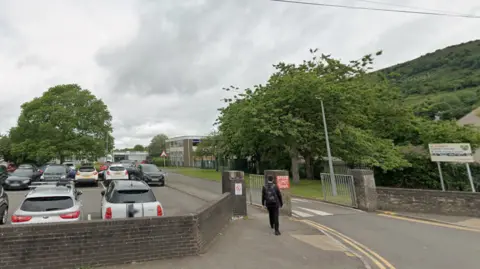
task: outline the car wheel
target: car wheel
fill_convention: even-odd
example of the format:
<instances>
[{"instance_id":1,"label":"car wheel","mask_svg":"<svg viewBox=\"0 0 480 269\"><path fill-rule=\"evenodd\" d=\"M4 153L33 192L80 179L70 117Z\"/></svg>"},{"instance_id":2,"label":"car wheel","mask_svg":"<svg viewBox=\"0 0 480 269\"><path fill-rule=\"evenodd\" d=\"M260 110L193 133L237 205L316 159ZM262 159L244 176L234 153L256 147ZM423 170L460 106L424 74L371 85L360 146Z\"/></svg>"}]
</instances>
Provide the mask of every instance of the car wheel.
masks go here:
<instances>
[{"instance_id":1,"label":"car wheel","mask_svg":"<svg viewBox=\"0 0 480 269\"><path fill-rule=\"evenodd\" d=\"M8 208L5 208L5 209L1 216L0 221L0 225L6 224L8 219Z\"/></svg>"}]
</instances>

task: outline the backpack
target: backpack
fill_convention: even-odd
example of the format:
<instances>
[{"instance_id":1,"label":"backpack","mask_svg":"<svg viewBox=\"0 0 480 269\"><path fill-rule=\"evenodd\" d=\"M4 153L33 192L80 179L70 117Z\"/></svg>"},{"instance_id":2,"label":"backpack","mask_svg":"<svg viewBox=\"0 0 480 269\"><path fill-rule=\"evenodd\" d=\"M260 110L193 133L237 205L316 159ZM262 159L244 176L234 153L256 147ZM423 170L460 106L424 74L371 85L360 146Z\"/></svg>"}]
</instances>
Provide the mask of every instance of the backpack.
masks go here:
<instances>
[{"instance_id":1,"label":"backpack","mask_svg":"<svg viewBox=\"0 0 480 269\"><path fill-rule=\"evenodd\" d=\"M276 206L278 201L275 187L272 183L272 185L267 187L266 192L266 205L269 206Z\"/></svg>"}]
</instances>

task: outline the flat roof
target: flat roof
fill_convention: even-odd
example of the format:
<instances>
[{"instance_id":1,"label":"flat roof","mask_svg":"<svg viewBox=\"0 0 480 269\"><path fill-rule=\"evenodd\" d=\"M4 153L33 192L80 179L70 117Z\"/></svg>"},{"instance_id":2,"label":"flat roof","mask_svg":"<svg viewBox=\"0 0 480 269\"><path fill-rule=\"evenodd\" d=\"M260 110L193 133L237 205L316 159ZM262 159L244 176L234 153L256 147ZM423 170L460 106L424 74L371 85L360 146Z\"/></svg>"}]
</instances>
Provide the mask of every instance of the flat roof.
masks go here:
<instances>
[{"instance_id":1,"label":"flat roof","mask_svg":"<svg viewBox=\"0 0 480 269\"><path fill-rule=\"evenodd\" d=\"M194 135L192 136L180 136L171 138L166 140L166 142L170 142L182 140L187 140L187 139L191 140L195 139L199 139L207 137L208 136L200 135Z\"/></svg>"}]
</instances>

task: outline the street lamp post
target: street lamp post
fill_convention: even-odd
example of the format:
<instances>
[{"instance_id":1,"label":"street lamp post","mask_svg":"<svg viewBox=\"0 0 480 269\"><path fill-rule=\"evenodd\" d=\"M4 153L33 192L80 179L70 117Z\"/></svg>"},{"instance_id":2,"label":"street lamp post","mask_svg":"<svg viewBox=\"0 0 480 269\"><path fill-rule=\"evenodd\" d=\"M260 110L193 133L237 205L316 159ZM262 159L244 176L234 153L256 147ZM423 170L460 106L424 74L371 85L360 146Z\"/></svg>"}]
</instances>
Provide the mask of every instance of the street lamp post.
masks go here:
<instances>
[{"instance_id":1,"label":"street lamp post","mask_svg":"<svg viewBox=\"0 0 480 269\"><path fill-rule=\"evenodd\" d=\"M333 165L333 161L332 159L330 147L328 133L326 118L324 109L323 100L320 99L322 114L324 129L326 143L327 155L329 164L330 176L331 183L332 187L332 192L333 196L337 196L337 191L335 177Z\"/></svg>"}]
</instances>

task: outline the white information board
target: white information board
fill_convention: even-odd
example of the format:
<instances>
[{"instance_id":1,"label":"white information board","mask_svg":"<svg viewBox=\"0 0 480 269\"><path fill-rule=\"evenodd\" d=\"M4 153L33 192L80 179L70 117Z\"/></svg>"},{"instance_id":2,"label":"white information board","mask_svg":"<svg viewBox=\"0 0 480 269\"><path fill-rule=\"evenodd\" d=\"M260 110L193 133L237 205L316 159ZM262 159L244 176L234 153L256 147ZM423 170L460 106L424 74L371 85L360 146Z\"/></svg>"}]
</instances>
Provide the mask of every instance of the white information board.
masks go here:
<instances>
[{"instance_id":1,"label":"white information board","mask_svg":"<svg viewBox=\"0 0 480 269\"><path fill-rule=\"evenodd\" d=\"M432 162L446 162L467 163L474 162L474 160L471 147L469 143L448 143L444 144L429 144L429 150Z\"/></svg>"},{"instance_id":2,"label":"white information board","mask_svg":"<svg viewBox=\"0 0 480 269\"><path fill-rule=\"evenodd\" d=\"M242 191L243 191L242 187L242 183L235 183L235 195L242 195Z\"/></svg>"}]
</instances>

